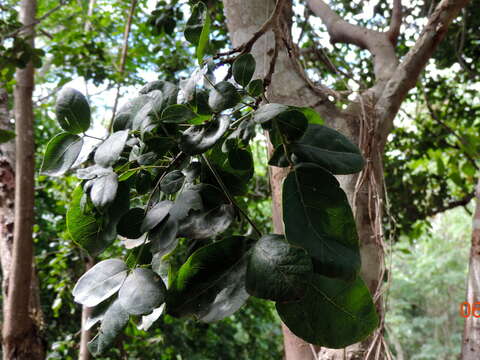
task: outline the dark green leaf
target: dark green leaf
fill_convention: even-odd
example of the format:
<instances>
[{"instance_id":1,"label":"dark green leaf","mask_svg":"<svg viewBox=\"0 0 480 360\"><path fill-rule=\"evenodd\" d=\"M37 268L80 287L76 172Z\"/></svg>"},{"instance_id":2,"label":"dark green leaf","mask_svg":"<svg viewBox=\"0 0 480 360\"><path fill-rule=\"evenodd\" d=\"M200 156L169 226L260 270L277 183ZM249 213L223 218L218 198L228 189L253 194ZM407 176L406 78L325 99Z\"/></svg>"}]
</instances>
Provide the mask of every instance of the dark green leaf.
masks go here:
<instances>
[{"instance_id":1,"label":"dark green leaf","mask_svg":"<svg viewBox=\"0 0 480 360\"><path fill-rule=\"evenodd\" d=\"M178 221L182 220L187 217L191 210L199 210L203 209L203 205L201 196L199 191L189 188L185 188L182 192L178 194L172 207L169 212L170 216L171 217Z\"/></svg>"},{"instance_id":2,"label":"dark green leaf","mask_svg":"<svg viewBox=\"0 0 480 360\"><path fill-rule=\"evenodd\" d=\"M179 170L175 170L171 172L167 174L166 174L160 183L160 190L166 194L171 194L175 193L180 190L184 182L185 178L184 174Z\"/></svg>"},{"instance_id":3,"label":"dark green leaf","mask_svg":"<svg viewBox=\"0 0 480 360\"><path fill-rule=\"evenodd\" d=\"M14 131L7 130L3 129L0 129L0 144L5 143L15 138L16 135Z\"/></svg>"},{"instance_id":4,"label":"dark green leaf","mask_svg":"<svg viewBox=\"0 0 480 360\"><path fill-rule=\"evenodd\" d=\"M236 82L244 87L247 86L252 78L255 71L256 63L254 57L250 53L246 53L239 56L235 61L232 68L233 76Z\"/></svg>"},{"instance_id":5,"label":"dark green leaf","mask_svg":"<svg viewBox=\"0 0 480 360\"><path fill-rule=\"evenodd\" d=\"M300 162L311 162L322 166L334 174L346 174L355 173L363 169L364 161L359 148L348 140L345 136L334 130L322 125L310 124L307 130L301 139L292 145L292 150Z\"/></svg>"},{"instance_id":6,"label":"dark green leaf","mask_svg":"<svg viewBox=\"0 0 480 360\"><path fill-rule=\"evenodd\" d=\"M283 186L283 216L286 238L291 243L305 248L314 259L314 267L316 272L324 275L351 279L355 277L360 267L360 259L358 239L354 217L346 196L335 177L319 166L305 162L295 167L285 180Z\"/></svg>"},{"instance_id":7,"label":"dark green leaf","mask_svg":"<svg viewBox=\"0 0 480 360\"><path fill-rule=\"evenodd\" d=\"M235 148L228 152L228 160L230 165L233 169L243 171L247 171L253 168L253 158L251 153L247 150L238 148Z\"/></svg>"},{"instance_id":8,"label":"dark green leaf","mask_svg":"<svg viewBox=\"0 0 480 360\"><path fill-rule=\"evenodd\" d=\"M360 278L352 282L346 282L342 280L328 278L320 275L314 274L307 293L301 300L294 302L277 302L276 307L281 319L293 333L309 343L330 348L341 348L359 342L367 337L378 325L378 317L368 289Z\"/></svg>"},{"instance_id":9,"label":"dark green leaf","mask_svg":"<svg viewBox=\"0 0 480 360\"><path fill-rule=\"evenodd\" d=\"M169 216L169 217L163 220L160 224L150 231L148 237L151 242L151 249L152 253L162 256L172 251L176 247L177 243L176 239L178 230L178 222L173 217Z\"/></svg>"},{"instance_id":10,"label":"dark green leaf","mask_svg":"<svg viewBox=\"0 0 480 360\"><path fill-rule=\"evenodd\" d=\"M203 247L194 252L181 267L174 278L168 291L167 302L167 311L176 316L185 316L192 315L205 321L215 321L230 315L238 309L248 297L244 287L246 262L246 255L252 244L252 240L244 237L234 236Z\"/></svg>"},{"instance_id":11,"label":"dark green leaf","mask_svg":"<svg viewBox=\"0 0 480 360\"><path fill-rule=\"evenodd\" d=\"M269 103L262 106L254 112L253 119L257 124L263 124L272 120L280 114L289 110L289 106L282 104L273 103Z\"/></svg>"},{"instance_id":12,"label":"dark green leaf","mask_svg":"<svg viewBox=\"0 0 480 360\"><path fill-rule=\"evenodd\" d=\"M185 37L187 41L196 46L199 44L201 37L204 25L208 18L208 14L206 5L202 2L199 2L193 6L191 15L187 22L184 32Z\"/></svg>"},{"instance_id":13,"label":"dark green leaf","mask_svg":"<svg viewBox=\"0 0 480 360\"><path fill-rule=\"evenodd\" d=\"M113 131L126 130L132 128L133 119L139 110L149 101L149 97L145 95L142 95L137 97L130 100L126 103L119 109L117 114L115 117L113 125Z\"/></svg>"},{"instance_id":14,"label":"dark green leaf","mask_svg":"<svg viewBox=\"0 0 480 360\"><path fill-rule=\"evenodd\" d=\"M240 100L240 96L237 90L234 85L225 81L223 81L215 85L215 86L210 92L209 96L208 103L211 109L215 112L220 112L227 109L234 107Z\"/></svg>"},{"instance_id":15,"label":"dark green leaf","mask_svg":"<svg viewBox=\"0 0 480 360\"><path fill-rule=\"evenodd\" d=\"M108 137L97 149L95 152L94 159L95 163L101 166L106 167L112 166L119 158L125 146L128 136L128 130L124 130L115 132Z\"/></svg>"},{"instance_id":16,"label":"dark green leaf","mask_svg":"<svg viewBox=\"0 0 480 360\"><path fill-rule=\"evenodd\" d=\"M116 293L122 285L127 275L128 268L122 260L116 259L108 259L98 263L81 276L77 282L73 290L73 295L76 302L89 307L95 306Z\"/></svg>"},{"instance_id":17,"label":"dark green leaf","mask_svg":"<svg viewBox=\"0 0 480 360\"><path fill-rule=\"evenodd\" d=\"M129 315L116 299L109 307L104 316L98 333L88 344L88 348L91 353L96 356L101 354L107 350L111 349L111 345L114 340L122 331L127 324L129 319Z\"/></svg>"},{"instance_id":18,"label":"dark green leaf","mask_svg":"<svg viewBox=\"0 0 480 360\"><path fill-rule=\"evenodd\" d=\"M86 131L90 126L90 118L91 114L89 105L84 95L75 89L69 88L64 88L60 93L57 99L56 106L56 113L57 119L60 125L65 131L76 134Z\"/></svg>"},{"instance_id":19,"label":"dark green leaf","mask_svg":"<svg viewBox=\"0 0 480 360\"><path fill-rule=\"evenodd\" d=\"M61 133L56 135L48 142L41 169L42 173L53 176L60 176L70 169L78 157L83 145L83 139L76 135L65 133Z\"/></svg>"},{"instance_id":20,"label":"dark green leaf","mask_svg":"<svg viewBox=\"0 0 480 360\"><path fill-rule=\"evenodd\" d=\"M118 300L127 313L131 315L140 315L149 313L155 308L165 301L166 288L165 285L159 276L155 274L152 270L141 268L136 268L127 277L119 291Z\"/></svg>"},{"instance_id":21,"label":"dark green leaf","mask_svg":"<svg viewBox=\"0 0 480 360\"><path fill-rule=\"evenodd\" d=\"M156 226L168 215L171 208L174 202L168 200L164 200L156 204L150 209L147 212L140 229L142 233L146 232L152 229Z\"/></svg>"},{"instance_id":22,"label":"dark green leaf","mask_svg":"<svg viewBox=\"0 0 480 360\"><path fill-rule=\"evenodd\" d=\"M162 112L161 121L167 123L189 123L193 119L197 118L197 114L192 111L188 106L175 104L168 107Z\"/></svg>"},{"instance_id":23,"label":"dark green leaf","mask_svg":"<svg viewBox=\"0 0 480 360\"><path fill-rule=\"evenodd\" d=\"M234 210L234 206L229 204L222 204L212 209L199 211L192 211L189 216L180 223L179 229L177 235L181 237L185 237L193 239L206 239L222 233L227 230L233 221L235 213Z\"/></svg>"},{"instance_id":24,"label":"dark green leaf","mask_svg":"<svg viewBox=\"0 0 480 360\"><path fill-rule=\"evenodd\" d=\"M192 126L182 133L180 140L180 147L187 155L195 155L200 154L206 151L210 148L214 146L216 142L220 139L227 130L230 124L229 118L225 116L222 116L217 119L215 119L205 124Z\"/></svg>"},{"instance_id":25,"label":"dark green leaf","mask_svg":"<svg viewBox=\"0 0 480 360\"><path fill-rule=\"evenodd\" d=\"M305 295L313 269L312 262L306 251L302 248L290 245L282 235L264 235L254 246L248 262L246 281L246 287L249 294L257 297L275 301L291 301L300 299Z\"/></svg>"},{"instance_id":26,"label":"dark green leaf","mask_svg":"<svg viewBox=\"0 0 480 360\"><path fill-rule=\"evenodd\" d=\"M262 94L264 90L263 81L262 79L257 79L253 80L248 84L247 91L249 95L253 97L257 97L261 95Z\"/></svg>"},{"instance_id":27,"label":"dark green leaf","mask_svg":"<svg viewBox=\"0 0 480 360\"><path fill-rule=\"evenodd\" d=\"M269 165L273 166L282 167L286 167L290 166L287 156L285 153L285 149L283 145L278 145L275 149L268 163Z\"/></svg>"},{"instance_id":28,"label":"dark green leaf","mask_svg":"<svg viewBox=\"0 0 480 360\"><path fill-rule=\"evenodd\" d=\"M140 229L142 223L145 216L145 211L140 208L133 208L123 215L120 220L117 227L118 234L129 239L136 239L140 237L143 233Z\"/></svg>"}]
</instances>

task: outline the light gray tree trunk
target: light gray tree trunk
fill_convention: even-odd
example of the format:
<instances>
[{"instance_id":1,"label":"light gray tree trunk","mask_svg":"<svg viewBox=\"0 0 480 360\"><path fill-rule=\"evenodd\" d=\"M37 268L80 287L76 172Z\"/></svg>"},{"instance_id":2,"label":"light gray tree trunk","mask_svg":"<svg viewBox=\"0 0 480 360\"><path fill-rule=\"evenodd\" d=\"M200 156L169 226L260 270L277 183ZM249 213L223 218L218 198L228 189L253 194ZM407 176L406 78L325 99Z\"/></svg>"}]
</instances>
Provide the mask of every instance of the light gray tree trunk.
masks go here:
<instances>
[{"instance_id":1,"label":"light gray tree trunk","mask_svg":"<svg viewBox=\"0 0 480 360\"><path fill-rule=\"evenodd\" d=\"M480 178L477 183L476 194L476 206L473 220L469 267L469 271L467 281L467 287L466 300L472 309L479 309L465 319L461 356L461 360L477 360L480 356Z\"/></svg>"},{"instance_id":2,"label":"light gray tree trunk","mask_svg":"<svg viewBox=\"0 0 480 360\"><path fill-rule=\"evenodd\" d=\"M3 330L3 356L4 360L21 359L45 359L45 350L30 310L30 302L39 300L31 292L33 265L32 267L33 253L32 231L34 220L34 139L33 124L34 118L32 96L34 85L34 70L31 62L23 69L18 69L16 73L16 84L14 98L16 141L15 194L15 205L14 236L8 288L8 294L6 300ZM35 21L36 7L36 0L22 0L20 4L20 20L23 25L31 25L25 27L21 34L33 45L34 30L32 25Z\"/></svg>"}]
</instances>

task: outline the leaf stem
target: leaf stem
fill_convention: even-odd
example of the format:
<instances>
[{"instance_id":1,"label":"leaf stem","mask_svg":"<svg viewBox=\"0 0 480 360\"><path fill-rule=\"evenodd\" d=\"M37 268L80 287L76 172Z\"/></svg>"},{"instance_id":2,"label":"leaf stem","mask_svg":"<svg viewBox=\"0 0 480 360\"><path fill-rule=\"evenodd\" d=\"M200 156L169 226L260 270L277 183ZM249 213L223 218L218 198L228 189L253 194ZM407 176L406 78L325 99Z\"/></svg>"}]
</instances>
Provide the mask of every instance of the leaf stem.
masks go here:
<instances>
[{"instance_id":1,"label":"leaf stem","mask_svg":"<svg viewBox=\"0 0 480 360\"><path fill-rule=\"evenodd\" d=\"M205 162L217 181L228 199L232 205L234 205L245 218L260 237L263 235L256 225L249 217L247 213L238 205L223 182L220 177L214 169L207 157L203 154L202 153L202 158Z\"/></svg>"},{"instance_id":2,"label":"leaf stem","mask_svg":"<svg viewBox=\"0 0 480 360\"><path fill-rule=\"evenodd\" d=\"M84 136L87 137L102 141L106 140L102 138L101 138L86 134L87 133L83 133Z\"/></svg>"}]
</instances>

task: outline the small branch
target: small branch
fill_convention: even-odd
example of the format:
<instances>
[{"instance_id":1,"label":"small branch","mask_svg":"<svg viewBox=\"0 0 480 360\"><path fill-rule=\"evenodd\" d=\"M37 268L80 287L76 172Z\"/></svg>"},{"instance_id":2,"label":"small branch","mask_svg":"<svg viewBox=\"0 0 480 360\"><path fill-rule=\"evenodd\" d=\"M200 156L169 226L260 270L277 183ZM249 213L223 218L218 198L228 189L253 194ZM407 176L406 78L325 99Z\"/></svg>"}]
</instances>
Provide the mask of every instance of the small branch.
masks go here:
<instances>
[{"instance_id":1,"label":"small branch","mask_svg":"<svg viewBox=\"0 0 480 360\"><path fill-rule=\"evenodd\" d=\"M255 231L260 237L263 236L261 232L255 224L249 217L247 213L238 205L221 179L209 161L207 157L203 154L202 153L202 158L205 162L219 184L223 191L226 196L232 205L234 205L249 223Z\"/></svg>"},{"instance_id":2,"label":"small branch","mask_svg":"<svg viewBox=\"0 0 480 360\"><path fill-rule=\"evenodd\" d=\"M322 21L326 25L330 38L331 44L340 43L351 44L370 51L373 56L374 70L377 80L384 81L390 78L391 74L396 67L398 62L394 49L388 38L386 33L373 30L349 23L340 16L323 0L308 0L307 2L309 7Z\"/></svg>"},{"instance_id":3,"label":"small branch","mask_svg":"<svg viewBox=\"0 0 480 360\"><path fill-rule=\"evenodd\" d=\"M258 31L254 33L252 37L246 42L238 47L226 52L219 53L213 58L219 58L223 56L227 56L231 55L235 53L239 53L241 54L249 52L257 40L273 27L276 23L282 12L284 6L287 0L277 0L274 10L271 15Z\"/></svg>"},{"instance_id":4,"label":"small branch","mask_svg":"<svg viewBox=\"0 0 480 360\"><path fill-rule=\"evenodd\" d=\"M415 44L409 51L402 62L395 70L385 87L383 93L376 106L378 118L377 129L379 134L384 134L388 133L393 125L393 119L398 111L409 90L415 86L421 72L432 55L446 34L449 26L459 13L469 2L469 0L442 0L429 18L428 22Z\"/></svg>"},{"instance_id":5,"label":"small branch","mask_svg":"<svg viewBox=\"0 0 480 360\"><path fill-rule=\"evenodd\" d=\"M132 22L133 17L137 3L137 0L132 0L124 32L124 35L120 61L119 70L120 75L123 76L127 56L128 52L128 39L130 34ZM119 99L121 82L117 83L117 89L114 104L112 111L112 115L109 127L109 131L111 131L113 126L114 119L115 117Z\"/></svg>"},{"instance_id":6,"label":"small branch","mask_svg":"<svg viewBox=\"0 0 480 360\"><path fill-rule=\"evenodd\" d=\"M460 206L465 206L469 204L471 200L475 197L475 193L473 192L464 196L463 198L449 202L445 204L439 208L433 208L426 212L426 216L432 216Z\"/></svg>"},{"instance_id":7,"label":"small branch","mask_svg":"<svg viewBox=\"0 0 480 360\"><path fill-rule=\"evenodd\" d=\"M402 18L403 16L401 0L393 0L393 5L391 21L390 23L390 27L387 33L388 38L392 45L395 46L400 32L400 28L402 23Z\"/></svg>"}]
</instances>

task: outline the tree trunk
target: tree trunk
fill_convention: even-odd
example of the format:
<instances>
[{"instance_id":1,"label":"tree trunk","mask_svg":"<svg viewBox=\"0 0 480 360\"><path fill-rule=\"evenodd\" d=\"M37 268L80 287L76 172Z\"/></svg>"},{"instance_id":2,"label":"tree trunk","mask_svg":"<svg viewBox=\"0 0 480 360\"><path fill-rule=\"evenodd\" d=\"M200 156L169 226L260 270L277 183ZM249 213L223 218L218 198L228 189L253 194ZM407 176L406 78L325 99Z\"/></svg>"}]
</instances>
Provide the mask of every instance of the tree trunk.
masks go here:
<instances>
[{"instance_id":1,"label":"tree trunk","mask_svg":"<svg viewBox=\"0 0 480 360\"><path fill-rule=\"evenodd\" d=\"M34 119L32 96L34 85L34 70L31 62L23 69L18 69L16 73L17 82L14 96L15 104L16 134L15 216L14 237L9 281L3 332L3 358L8 360L15 359L45 359L45 350L29 310L31 301L35 300L31 294L33 249L32 234L34 219L34 141L33 123ZM35 22L36 0L22 0L20 7L20 21L25 25L31 25ZM27 26L22 33L33 47L34 30L32 26Z\"/></svg>"},{"instance_id":2,"label":"tree trunk","mask_svg":"<svg viewBox=\"0 0 480 360\"><path fill-rule=\"evenodd\" d=\"M14 214L15 166L15 154L14 141L10 141L0 145L0 258L2 270L2 285L3 313L6 314L6 299L8 295L8 284L10 277L11 259L13 243ZM14 130L10 120L8 105L8 93L1 83L0 92L0 128L8 130Z\"/></svg>"},{"instance_id":3,"label":"tree trunk","mask_svg":"<svg viewBox=\"0 0 480 360\"><path fill-rule=\"evenodd\" d=\"M469 271L467 285L466 302L468 302L473 312L465 320L461 356L461 360L475 360L479 358L480 352L480 317L479 319L480 310L474 311L472 309L480 309L480 288L480 178L477 183L476 194L476 207L473 219L473 224L471 245L469 267ZM479 304L476 307L475 303Z\"/></svg>"},{"instance_id":4,"label":"tree trunk","mask_svg":"<svg viewBox=\"0 0 480 360\"><path fill-rule=\"evenodd\" d=\"M79 360L90 360L91 358L89 350L87 345L91 338L91 330L85 330L85 324L93 309L85 306L82 307L81 330L81 338L80 343ZM85 272L89 270L94 264L93 258L87 255L85 262Z\"/></svg>"}]
</instances>

